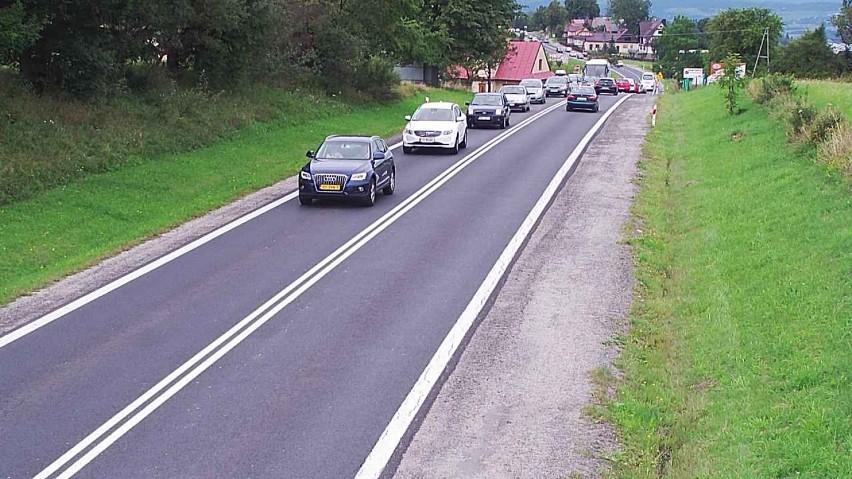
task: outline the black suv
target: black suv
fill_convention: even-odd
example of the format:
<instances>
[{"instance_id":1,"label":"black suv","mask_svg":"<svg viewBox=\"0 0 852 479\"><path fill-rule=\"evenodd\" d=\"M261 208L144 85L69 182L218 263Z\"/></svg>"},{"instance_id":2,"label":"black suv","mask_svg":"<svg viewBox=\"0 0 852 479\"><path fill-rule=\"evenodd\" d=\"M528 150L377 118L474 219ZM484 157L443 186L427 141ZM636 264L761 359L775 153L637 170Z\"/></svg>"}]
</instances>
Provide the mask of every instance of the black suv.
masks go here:
<instances>
[{"instance_id":1,"label":"black suv","mask_svg":"<svg viewBox=\"0 0 852 479\"><path fill-rule=\"evenodd\" d=\"M508 127L510 122L511 109L504 93L477 93L470 102L466 102L467 109L466 113L468 126L472 128L482 125L495 125L502 129Z\"/></svg>"},{"instance_id":2,"label":"black suv","mask_svg":"<svg viewBox=\"0 0 852 479\"><path fill-rule=\"evenodd\" d=\"M395 187L395 165L393 155L384 140L377 136L330 136L325 139L316 152L308 151L306 156L311 160L301 169L299 177L299 200L302 205L309 205L316 199L355 199L367 206L373 206L379 189L386 195L393 194Z\"/></svg>"},{"instance_id":3,"label":"black suv","mask_svg":"<svg viewBox=\"0 0 852 479\"><path fill-rule=\"evenodd\" d=\"M617 96L619 92L618 87L614 80L610 78L601 78L596 81L594 86L595 90L598 94L605 93L609 93Z\"/></svg>"}]
</instances>

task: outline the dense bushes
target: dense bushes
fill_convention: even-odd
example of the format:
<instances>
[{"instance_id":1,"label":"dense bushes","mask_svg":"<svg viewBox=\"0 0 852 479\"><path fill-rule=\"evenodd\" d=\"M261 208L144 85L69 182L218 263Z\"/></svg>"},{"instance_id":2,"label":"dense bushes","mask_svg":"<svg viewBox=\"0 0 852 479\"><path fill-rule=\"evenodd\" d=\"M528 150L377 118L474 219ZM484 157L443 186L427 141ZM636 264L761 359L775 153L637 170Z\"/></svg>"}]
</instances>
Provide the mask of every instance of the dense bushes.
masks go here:
<instances>
[{"instance_id":1,"label":"dense bushes","mask_svg":"<svg viewBox=\"0 0 852 479\"><path fill-rule=\"evenodd\" d=\"M823 109L818 108L805 96L798 93L792 77L779 75L770 75L752 81L746 90L754 101L767 107L772 117L782 122L786 127L788 142L799 143L816 148L819 160L840 171L847 177L852 178L852 129L847 118L838 109L831 105Z\"/></svg>"}]
</instances>

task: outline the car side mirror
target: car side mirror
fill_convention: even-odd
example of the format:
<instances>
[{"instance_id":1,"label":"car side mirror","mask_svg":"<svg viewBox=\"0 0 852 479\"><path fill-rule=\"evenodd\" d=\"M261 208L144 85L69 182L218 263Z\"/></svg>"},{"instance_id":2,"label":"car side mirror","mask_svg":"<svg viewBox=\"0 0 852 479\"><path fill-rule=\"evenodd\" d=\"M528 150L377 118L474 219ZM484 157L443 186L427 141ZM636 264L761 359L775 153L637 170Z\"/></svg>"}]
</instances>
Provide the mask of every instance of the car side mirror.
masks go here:
<instances>
[{"instance_id":1,"label":"car side mirror","mask_svg":"<svg viewBox=\"0 0 852 479\"><path fill-rule=\"evenodd\" d=\"M470 102L468 101L467 100L464 104L466 105L464 106L470 106Z\"/></svg>"},{"instance_id":2,"label":"car side mirror","mask_svg":"<svg viewBox=\"0 0 852 479\"><path fill-rule=\"evenodd\" d=\"M459 122L463 122L466 121L466 116L463 114L457 118L458 123Z\"/></svg>"},{"instance_id":3,"label":"car side mirror","mask_svg":"<svg viewBox=\"0 0 852 479\"><path fill-rule=\"evenodd\" d=\"M306 153L306 157L311 159L315 157L315 154L313 150L308 150Z\"/></svg>"},{"instance_id":4,"label":"car side mirror","mask_svg":"<svg viewBox=\"0 0 852 479\"><path fill-rule=\"evenodd\" d=\"M381 160L385 159L386 156L385 153L379 151L375 151L374 153L373 151L373 160Z\"/></svg>"},{"instance_id":5,"label":"car side mirror","mask_svg":"<svg viewBox=\"0 0 852 479\"><path fill-rule=\"evenodd\" d=\"M406 121L411 121L412 116L411 115L407 115L404 117Z\"/></svg>"}]
</instances>

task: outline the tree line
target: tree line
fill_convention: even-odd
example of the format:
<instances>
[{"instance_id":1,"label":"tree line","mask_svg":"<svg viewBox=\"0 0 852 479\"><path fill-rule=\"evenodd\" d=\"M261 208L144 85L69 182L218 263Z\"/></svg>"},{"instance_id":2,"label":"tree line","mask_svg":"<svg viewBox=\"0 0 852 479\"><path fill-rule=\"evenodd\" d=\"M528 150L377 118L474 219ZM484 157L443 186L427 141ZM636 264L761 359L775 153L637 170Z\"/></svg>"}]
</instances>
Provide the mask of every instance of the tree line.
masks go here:
<instances>
[{"instance_id":1,"label":"tree line","mask_svg":"<svg viewBox=\"0 0 852 479\"><path fill-rule=\"evenodd\" d=\"M756 63L760 72L770 71L811 78L834 77L852 73L852 52L848 50L836 54L828 45L826 25L823 25L796 38L783 37L783 21L777 13L765 8L727 9L714 17L697 20L682 16L677 17L665 27L662 36L655 41L659 67L667 77L680 78L685 67L704 67L711 61L723 60L730 54L738 54L751 72ZM831 20L845 44L852 44L852 0L843 0L840 12ZM764 59L757 61L767 27L769 35L761 56L769 52L769 63Z\"/></svg>"},{"instance_id":2,"label":"tree line","mask_svg":"<svg viewBox=\"0 0 852 479\"><path fill-rule=\"evenodd\" d=\"M520 12L515 18L513 23L516 28L526 28L530 30L545 30L560 38L564 32L564 27L570 20L590 20L601 15L601 10L597 0L565 0L563 4L558 0L553 0L546 6L541 6L531 13ZM612 19L617 27L625 29L634 34L639 34L639 22L650 19L651 0L608 0L605 14Z\"/></svg>"},{"instance_id":3,"label":"tree line","mask_svg":"<svg viewBox=\"0 0 852 479\"><path fill-rule=\"evenodd\" d=\"M350 88L379 95L395 80L393 65L416 61L441 67L454 64L473 68L505 53L506 32L516 12L515 0L147 0L91 0L70 2L55 0L0 0L0 63L18 71L21 79L39 91L56 90L83 97L101 96L117 88L147 88L158 75L191 85L223 89L270 76L308 78L332 92Z\"/></svg>"}]
</instances>

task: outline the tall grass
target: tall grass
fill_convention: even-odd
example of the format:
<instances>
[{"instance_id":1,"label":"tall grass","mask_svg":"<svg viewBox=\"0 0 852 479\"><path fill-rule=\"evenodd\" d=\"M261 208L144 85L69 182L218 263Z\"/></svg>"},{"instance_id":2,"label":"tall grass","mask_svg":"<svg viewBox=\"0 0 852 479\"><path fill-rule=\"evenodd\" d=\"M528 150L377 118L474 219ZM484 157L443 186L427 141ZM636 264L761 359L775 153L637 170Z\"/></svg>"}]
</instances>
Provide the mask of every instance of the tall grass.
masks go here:
<instances>
[{"instance_id":1,"label":"tall grass","mask_svg":"<svg viewBox=\"0 0 852 479\"><path fill-rule=\"evenodd\" d=\"M765 478L788 477L827 478L852 477L852 253L852 205L847 184L812 161L814 150L786 146L784 126L767 118L765 111L745 100L743 114L726 118L720 91L708 87L687 94L667 95L661 99L657 128L648 136L640 190L634 210L639 222L633 238L637 283L630 333L620 338L624 353L619 363L624 375L616 396L607 406L607 416L618 426L624 447L615 459L618 478Z\"/></svg>"}]
</instances>

